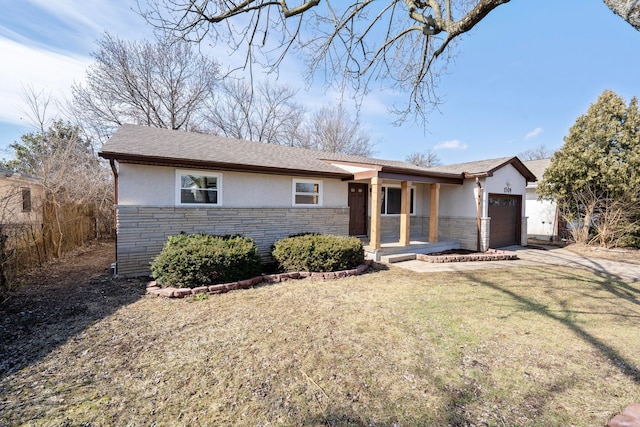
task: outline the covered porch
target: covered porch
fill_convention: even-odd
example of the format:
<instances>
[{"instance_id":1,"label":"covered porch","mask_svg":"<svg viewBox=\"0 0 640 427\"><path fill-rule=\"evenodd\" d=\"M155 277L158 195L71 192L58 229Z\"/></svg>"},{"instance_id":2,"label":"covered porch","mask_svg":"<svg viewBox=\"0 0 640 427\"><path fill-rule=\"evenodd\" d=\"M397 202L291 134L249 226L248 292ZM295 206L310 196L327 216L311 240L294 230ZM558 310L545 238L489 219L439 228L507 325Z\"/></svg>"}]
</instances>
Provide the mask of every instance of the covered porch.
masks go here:
<instances>
[{"instance_id":1,"label":"covered porch","mask_svg":"<svg viewBox=\"0 0 640 427\"><path fill-rule=\"evenodd\" d=\"M365 226L358 229L367 233L355 232L350 225L350 234L364 236L365 250L368 258L378 261L384 256L402 253L430 253L459 248L461 243L453 240L440 241L439 232L440 189L442 185L462 186L464 181L463 174L436 172L425 169L408 169L400 167L353 164L341 164L342 167L349 168L353 175L349 192L350 223L361 221L360 217L365 216ZM421 193L419 203L428 211L422 213L429 223L418 229L412 234L411 225L413 201L414 195L411 188L417 184L429 190ZM394 208L393 212L388 211L392 201L388 191L384 194L383 189L390 186L395 187ZM390 222L397 231L394 239L382 233L383 221L387 232ZM368 208L362 208L362 197L355 194L362 191L359 186L364 187L369 199L365 193L364 203Z\"/></svg>"}]
</instances>

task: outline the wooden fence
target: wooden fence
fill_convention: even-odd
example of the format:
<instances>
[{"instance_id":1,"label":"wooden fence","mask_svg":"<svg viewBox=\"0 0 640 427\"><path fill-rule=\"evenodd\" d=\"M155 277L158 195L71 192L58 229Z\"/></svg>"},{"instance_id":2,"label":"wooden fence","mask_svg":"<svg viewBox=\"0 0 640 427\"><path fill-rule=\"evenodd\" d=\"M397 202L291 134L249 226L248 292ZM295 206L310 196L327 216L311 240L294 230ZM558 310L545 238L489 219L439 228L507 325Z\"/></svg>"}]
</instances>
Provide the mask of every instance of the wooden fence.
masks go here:
<instances>
[{"instance_id":1,"label":"wooden fence","mask_svg":"<svg viewBox=\"0 0 640 427\"><path fill-rule=\"evenodd\" d=\"M12 282L17 275L33 267L41 265L45 262L83 245L92 240L97 239L113 238L115 233L113 218L96 215L91 206L83 205L75 205L57 206L50 204L43 207L42 223L0 224L0 287Z\"/></svg>"}]
</instances>

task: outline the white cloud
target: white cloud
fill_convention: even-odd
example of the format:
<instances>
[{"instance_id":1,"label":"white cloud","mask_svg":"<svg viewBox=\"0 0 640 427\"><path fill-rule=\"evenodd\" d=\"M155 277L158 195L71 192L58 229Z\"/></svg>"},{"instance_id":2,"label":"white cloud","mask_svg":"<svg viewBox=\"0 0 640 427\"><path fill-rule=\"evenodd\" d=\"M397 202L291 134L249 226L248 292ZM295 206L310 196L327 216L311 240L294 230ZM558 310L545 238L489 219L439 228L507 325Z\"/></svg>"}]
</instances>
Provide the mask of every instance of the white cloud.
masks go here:
<instances>
[{"instance_id":1,"label":"white cloud","mask_svg":"<svg viewBox=\"0 0 640 427\"><path fill-rule=\"evenodd\" d=\"M151 26L147 25L143 17L136 13L137 8L134 1L126 0L94 0L80 3L76 0L28 0L34 7L68 25L69 29L61 36L82 38L91 43L105 31L118 35L121 39L132 40L142 37L152 38L153 32ZM143 0L139 3L144 7L147 2Z\"/></svg>"},{"instance_id":2,"label":"white cloud","mask_svg":"<svg viewBox=\"0 0 640 427\"><path fill-rule=\"evenodd\" d=\"M452 150L463 151L467 149L468 145L458 140L447 140L449 141L444 141L439 143L434 146L434 149L447 149Z\"/></svg>"},{"instance_id":3,"label":"white cloud","mask_svg":"<svg viewBox=\"0 0 640 427\"><path fill-rule=\"evenodd\" d=\"M18 43L4 38L0 38L0 51L5 59L3 65L0 69L0 97L3 101L0 105L0 121L12 123L20 123L24 102L22 98L22 93L25 88L30 87L37 91L44 90L51 93L54 97L63 98L69 96L72 83L82 79L86 69L91 62L91 58L78 56L76 57L48 51L36 47Z\"/></svg>"},{"instance_id":4,"label":"white cloud","mask_svg":"<svg viewBox=\"0 0 640 427\"><path fill-rule=\"evenodd\" d=\"M524 138L526 140L533 138L534 138L539 135L543 132L543 129L541 127L537 127L532 131L526 134Z\"/></svg>"}]
</instances>

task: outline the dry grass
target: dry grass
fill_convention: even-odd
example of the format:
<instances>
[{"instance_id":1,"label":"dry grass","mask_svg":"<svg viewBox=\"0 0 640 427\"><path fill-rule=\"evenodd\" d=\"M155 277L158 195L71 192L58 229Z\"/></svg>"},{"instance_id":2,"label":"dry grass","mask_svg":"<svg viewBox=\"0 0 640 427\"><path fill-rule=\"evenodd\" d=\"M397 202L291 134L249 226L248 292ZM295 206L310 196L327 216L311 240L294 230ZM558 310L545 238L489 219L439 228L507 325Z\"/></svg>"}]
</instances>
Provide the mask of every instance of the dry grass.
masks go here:
<instances>
[{"instance_id":1,"label":"dry grass","mask_svg":"<svg viewBox=\"0 0 640 427\"><path fill-rule=\"evenodd\" d=\"M95 282L73 300L78 312L40 322L37 314L26 325L17 308L0 312L4 320L0 348L3 360L16 357L21 347L32 354L17 363L0 365L0 425L202 425L265 426L269 425L344 426L498 426L603 425L629 403L640 401L640 285L576 270L529 267L459 273L419 274L398 269L378 270L362 276L326 282L294 281L198 299L168 300L141 296L145 283Z\"/></svg>"},{"instance_id":2,"label":"dry grass","mask_svg":"<svg viewBox=\"0 0 640 427\"><path fill-rule=\"evenodd\" d=\"M573 243L565 247L570 251L583 256L609 260L634 264L640 264L640 250L636 248L606 248Z\"/></svg>"}]
</instances>

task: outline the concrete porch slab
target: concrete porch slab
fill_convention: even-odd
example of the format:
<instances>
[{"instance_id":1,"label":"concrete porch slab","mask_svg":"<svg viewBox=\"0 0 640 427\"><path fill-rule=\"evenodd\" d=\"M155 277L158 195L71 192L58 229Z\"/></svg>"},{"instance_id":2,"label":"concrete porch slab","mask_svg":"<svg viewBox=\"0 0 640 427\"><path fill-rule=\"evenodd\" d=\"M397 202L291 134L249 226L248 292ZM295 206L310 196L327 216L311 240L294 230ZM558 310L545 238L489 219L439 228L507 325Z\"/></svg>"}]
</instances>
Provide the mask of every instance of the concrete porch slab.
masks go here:
<instances>
[{"instance_id":1,"label":"concrete porch slab","mask_svg":"<svg viewBox=\"0 0 640 427\"><path fill-rule=\"evenodd\" d=\"M456 240L442 240L438 242L428 242L428 239L415 238L411 240L409 246L404 246L396 241L391 242L387 241L382 243L380 248L376 250L370 247L366 241L364 243L365 258L373 260L377 262L385 262L382 257L387 257L393 255L404 255L409 256L414 255L411 259L415 259L415 254L425 254L444 251L452 249L460 249L460 242ZM390 261L393 262L400 262L398 261Z\"/></svg>"}]
</instances>

